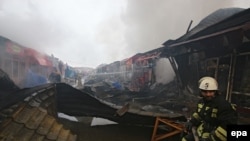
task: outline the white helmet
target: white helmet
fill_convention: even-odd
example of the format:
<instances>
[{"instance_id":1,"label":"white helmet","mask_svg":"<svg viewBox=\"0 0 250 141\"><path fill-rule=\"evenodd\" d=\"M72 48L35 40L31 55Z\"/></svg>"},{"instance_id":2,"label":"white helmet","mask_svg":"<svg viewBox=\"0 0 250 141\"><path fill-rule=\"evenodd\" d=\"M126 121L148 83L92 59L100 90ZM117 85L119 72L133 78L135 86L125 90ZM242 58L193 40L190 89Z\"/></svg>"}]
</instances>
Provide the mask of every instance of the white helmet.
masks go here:
<instances>
[{"instance_id":1,"label":"white helmet","mask_svg":"<svg viewBox=\"0 0 250 141\"><path fill-rule=\"evenodd\" d=\"M199 81L199 89L204 90L218 90L218 84L216 80L212 77L211 77L205 76L207 77L202 77Z\"/></svg>"}]
</instances>

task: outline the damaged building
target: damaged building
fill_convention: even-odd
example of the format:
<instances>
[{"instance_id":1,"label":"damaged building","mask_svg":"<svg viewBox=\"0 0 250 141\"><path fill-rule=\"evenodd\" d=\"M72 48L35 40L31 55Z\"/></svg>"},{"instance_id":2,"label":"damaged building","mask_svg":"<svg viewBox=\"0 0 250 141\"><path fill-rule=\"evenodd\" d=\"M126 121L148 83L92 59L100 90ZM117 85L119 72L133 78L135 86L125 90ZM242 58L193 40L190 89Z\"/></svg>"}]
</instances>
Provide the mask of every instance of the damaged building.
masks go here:
<instances>
[{"instance_id":1,"label":"damaged building","mask_svg":"<svg viewBox=\"0 0 250 141\"><path fill-rule=\"evenodd\" d=\"M189 31L186 34L175 40L169 40L164 43L165 51L164 50L165 55L169 57L170 62L175 70L179 86L182 90L186 90L193 94L198 94L198 90L197 83L199 79L204 76L210 76L215 77L218 81L220 90L227 100L237 105L238 111L242 117L243 122L249 123L250 110L249 112L250 105L249 80L250 66L249 62L250 52L250 9L232 8L228 8L226 9L219 9L203 19L199 24Z\"/></svg>"},{"instance_id":2,"label":"damaged building","mask_svg":"<svg viewBox=\"0 0 250 141\"><path fill-rule=\"evenodd\" d=\"M185 108L192 108L191 104L195 103L198 98L199 100L198 80L204 76L211 76L216 78L219 83L219 89L222 95L224 95L226 99L236 105L240 116L240 120L239 123L249 123L249 119L250 113L249 109L250 105L249 96L249 58L249 41L250 26L249 22L250 18L250 13L249 9L235 8L218 9L206 17L190 30L188 29L187 33L175 40L168 40L164 42L162 47L143 53L136 54L130 58L120 61L118 67L120 66L119 73L129 79L119 79L121 84L131 91L139 92L137 94L143 93L146 98L152 97L151 98L149 103L159 105L169 108L173 105L177 107L170 110L181 111ZM160 85L154 85L157 83L156 74L156 62L163 58L167 58L170 63L175 74L175 79L167 84L174 83L178 90L169 91L173 88L173 85L168 85L164 84L164 88ZM104 76L112 75L112 69L108 69L110 65L105 65L100 68L106 72L98 71L97 75L101 73ZM137 67L142 58L149 58L145 66ZM183 96L185 99L182 104L177 104L179 100L183 100ZM149 77L150 82L145 84L143 80L148 80ZM140 74L144 74L150 71L149 76ZM145 92L141 86L148 88ZM186 101L186 96L192 100ZM100 91L107 91L107 89L103 89ZM151 67L151 71L146 70ZM111 90L110 92L104 96L111 94ZM171 103L166 102L170 99ZM108 85L112 87L112 83ZM176 101L175 104L171 102ZM125 90L123 94L125 95Z\"/></svg>"},{"instance_id":3,"label":"damaged building","mask_svg":"<svg viewBox=\"0 0 250 141\"><path fill-rule=\"evenodd\" d=\"M249 61L250 53L250 9L232 8L220 9L204 18L200 23L178 39L164 42L163 47L144 53L137 54L129 58L106 65L98 67L95 74L91 75L86 83L84 88L76 88L64 83L51 83L31 88L20 89L1 69L0 76L0 101L0 140L13 140L21 138L26 141L35 140L47 141L48 140L62 140L71 141L80 140L83 133L77 132L74 129L79 127L68 128L58 117L59 112L72 116L89 117L100 117L114 121L122 125L128 125L153 126L157 117L165 117L171 120L185 122L195 103L199 98L199 93L197 85L199 79L204 76L213 76L218 80L221 93L229 101L237 105L237 109L240 116L239 124L250 124L250 86L248 82L250 75L250 65ZM165 82L157 85L157 62L162 59L167 58L175 75L170 82Z\"/></svg>"}]
</instances>

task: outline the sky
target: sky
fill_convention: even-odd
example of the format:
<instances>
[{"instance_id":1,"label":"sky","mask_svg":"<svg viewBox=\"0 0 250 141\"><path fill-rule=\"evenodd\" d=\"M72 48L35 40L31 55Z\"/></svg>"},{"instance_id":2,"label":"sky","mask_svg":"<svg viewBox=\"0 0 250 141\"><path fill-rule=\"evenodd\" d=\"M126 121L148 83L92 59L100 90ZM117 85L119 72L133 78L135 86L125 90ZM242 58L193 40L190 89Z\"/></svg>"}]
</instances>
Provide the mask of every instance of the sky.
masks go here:
<instances>
[{"instance_id":1,"label":"sky","mask_svg":"<svg viewBox=\"0 0 250 141\"><path fill-rule=\"evenodd\" d=\"M88 67L95 68L102 64L107 64L128 58L138 53L143 53L161 47L164 42L170 39L176 39L185 33L191 20L193 21L191 28L198 24L203 18L218 9L223 8L234 7L249 8L250 4L250 0L0 0L0 35L13 41L23 46L35 49L48 55L53 55L73 67Z\"/></svg>"}]
</instances>

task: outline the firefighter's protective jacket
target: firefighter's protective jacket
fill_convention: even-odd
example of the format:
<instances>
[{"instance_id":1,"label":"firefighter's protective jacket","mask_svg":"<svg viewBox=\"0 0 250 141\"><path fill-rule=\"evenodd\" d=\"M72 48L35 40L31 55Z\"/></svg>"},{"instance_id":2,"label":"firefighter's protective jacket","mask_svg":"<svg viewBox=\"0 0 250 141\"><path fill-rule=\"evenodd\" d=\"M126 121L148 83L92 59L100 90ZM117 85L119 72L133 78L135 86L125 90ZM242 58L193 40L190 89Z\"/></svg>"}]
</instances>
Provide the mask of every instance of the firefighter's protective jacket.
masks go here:
<instances>
[{"instance_id":1,"label":"firefighter's protective jacket","mask_svg":"<svg viewBox=\"0 0 250 141\"><path fill-rule=\"evenodd\" d=\"M190 121L192 125L198 127L197 132L200 138L208 138L209 140L218 141L222 141L227 140L227 133L226 129L227 125L232 124L237 124L237 114L235 105L232 104L225 100L225 98L218 94L215 98L210 101L207 101L203 99L201 99L198 103L196 111L193 114Z\"/></svg>"}]
</instances>

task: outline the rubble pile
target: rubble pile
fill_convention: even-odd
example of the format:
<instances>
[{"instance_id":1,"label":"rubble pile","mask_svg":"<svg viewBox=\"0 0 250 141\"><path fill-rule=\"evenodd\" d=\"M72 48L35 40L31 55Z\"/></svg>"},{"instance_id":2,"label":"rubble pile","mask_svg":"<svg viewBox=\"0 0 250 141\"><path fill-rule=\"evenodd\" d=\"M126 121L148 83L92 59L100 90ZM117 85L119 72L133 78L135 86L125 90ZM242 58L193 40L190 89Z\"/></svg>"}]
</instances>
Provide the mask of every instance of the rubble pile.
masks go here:
<instances>
[{"instance_id":1,"label":"rubble pile","mask_svg":"<svg viewBox=\"0 0 250 141\"><path fill-rule=\"evenodd\" d=\"M164 85L162 84L155 85L154 88L146 91L135 92L127 89L121 90L119 90L112 88L112 86L104 81L101 81L91 80L91 85L90 83L86 86L84 87L83 91L88 91L92 96L104 101L117 105L122 106L127 104L128 102L130 105L130 109L131 107L135 108L140 109L147 111L171 113L180 113L188 116L194 109L195 107L194 103L199 100L199 97L190 95L184 95L186 94L180 92L176 83L176 81L172 81L169 83Z\"/></svg>"}]
</instances>

